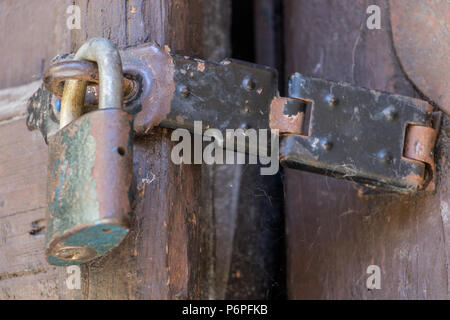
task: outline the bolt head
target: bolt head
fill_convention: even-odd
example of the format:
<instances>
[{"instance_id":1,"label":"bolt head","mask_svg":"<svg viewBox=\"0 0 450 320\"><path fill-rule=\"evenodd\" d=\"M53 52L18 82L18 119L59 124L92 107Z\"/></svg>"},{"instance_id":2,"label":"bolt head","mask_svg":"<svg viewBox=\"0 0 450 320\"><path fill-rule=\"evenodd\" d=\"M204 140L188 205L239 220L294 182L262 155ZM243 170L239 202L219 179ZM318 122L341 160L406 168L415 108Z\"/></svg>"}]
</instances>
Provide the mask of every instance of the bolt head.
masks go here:
<instances>
[{"instance_id":1,"label":"bolt head","mask_svg":"<svg viewBox=\"0 0 450 320\"><path fill-rule=\"evenodd\" d=\"M387 121L394 121L397 116L397 112L394 106L391 105L384 109L382 113Z\"/></svg>"},{"instance_id":2,"label":"bolt head","mask_svg":"<svg viewBox=\"0 0 450 320\"><path fill-rule=\"evenodd\" d=\"M247 77L243 79L242 85L246 90L250 91L255 89L256 88L256 84L255 83L250 77Z\"/></svg>"},{"instance_id":3,"label":"bolt head","mask_svg":"<svg viewBox=\"0 0 450 320\"><path fill-rule=\"evenodd\" d=\"M186 86L184 85L180 85L178 88L178 92L185 98L187 98L190 94L190 89Z\"/></svg>"}]
</instances>

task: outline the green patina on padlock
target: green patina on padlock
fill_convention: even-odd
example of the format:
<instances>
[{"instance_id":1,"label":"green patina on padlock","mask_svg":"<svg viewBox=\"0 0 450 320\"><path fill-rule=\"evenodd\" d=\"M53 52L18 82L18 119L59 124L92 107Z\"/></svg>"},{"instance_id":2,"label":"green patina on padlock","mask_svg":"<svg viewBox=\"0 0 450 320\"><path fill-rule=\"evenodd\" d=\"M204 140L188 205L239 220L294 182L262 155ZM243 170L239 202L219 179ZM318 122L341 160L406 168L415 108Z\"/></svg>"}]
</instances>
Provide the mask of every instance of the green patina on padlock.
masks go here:
<instances>
[{"instance_id":1,"label":"green patina on padlock","mask_svg":"<svg viewBox=\"0 0 450 320\"><path fill-rule=\"evenodd\" d=\"M129 195L132 175L132 137L133 129L132 116L122 109L122 67L119 53L107 39L96 38L88 41L81 47L74 58L80 60L88 60L97 62L99 70L99 109L83 114L83 110L86 82L79 80L68 80L65 85L60 114L60 129L49 137L48 209L46 239L46 252L49 263L55 265L68 265L84 263L106 253L119 244L129 231L129 216L131 211Z\"/></svg>"}]
</instances>

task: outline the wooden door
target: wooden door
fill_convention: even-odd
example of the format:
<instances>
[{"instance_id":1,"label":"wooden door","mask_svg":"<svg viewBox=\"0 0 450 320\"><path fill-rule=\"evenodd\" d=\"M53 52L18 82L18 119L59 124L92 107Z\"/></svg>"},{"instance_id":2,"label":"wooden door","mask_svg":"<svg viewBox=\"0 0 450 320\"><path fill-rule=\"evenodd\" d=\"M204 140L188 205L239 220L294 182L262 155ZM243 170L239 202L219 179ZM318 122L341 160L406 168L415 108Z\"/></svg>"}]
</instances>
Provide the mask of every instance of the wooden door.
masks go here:
<instances>
[{"instance_id":1,"label":"wooden door","mask_svg":"<svg viewBox=\"0 0 450 320\"><path fill-rule=\"evenodd\" d=\"M281 93L285 91L284 79L295 72L425 99L405 74L392 43L388 1L274 0L130 0L126 1L106 0L2 0L0 7L0 299L174 299L275 298L306 299L406 299L449 298L449 239L448 118L444 118L438 142L438 186L435 193L405 196L382 194L359 197L357 184L293 170L272 177L260 176L258 167L251 165L174 165L170 160L171 143L169 130L156 128L148 136L134 139L133 212L131 232L120 246L108 254L81 267L81 289L67 287L68 269L49 265L44 255L47 147L38 131L28 132L25 123L27 98L39 87L42 74L52 57L60 53L75 52L87 38L106 37L120 48L150 41L169 46L173 52L216 61L230 56L276 67L279 71ZM365 29L367 6L375 4L381 8L381 30ZM381 271L381 290L367 290L367 268L371 265L379 266ZM79 6L81 15L81 29L67 29L68 7L72 5Z\"/></svg>"},{"instance_id":2,"label":"wooden door","mask_svg":"<svg viewBox=\"0 0 450 320\"><path fill-rule=\"evenodd\" d=\"M350 182L293 170L285 170L287 250L287 294L290 299L448 299L450 291L449 280L450 225L448 219L448 205L450 197L448 161L449 155L448 118L442 124L438 144L438 185L435 193L409 195L372 194L362 197L358 195L358 186ZM370 1L286 0L284 4L284 45L286 74L298 72L311 76L352 83L356 85L424 99L431 99L420 94L413 81L409 80L394 49L392 40L389 5L388 1ZM370 5L377 5L381 10L381 29L370 30L365 26L369 15L365 12ZM381 271L381 289L367 290L366 281L370 275L366 272L370 265L379 266ZM439 39L445 49L445 39Z\"/></svg>"},{"instance_id":3,"label":"wooden door","mask_svg":"<svg viewBox=\"0 0 450 320\"><path fill-rule=\"evenodd\" d=\"M279 244L280 217L277 205L281 200L267 198L274 186L255 176L256 169L238 165L226 166L174 165L170 160L171 143L169 130L156 128L146 137L136 138L134 142L133 197L133 214L131 231L121 245L105 256L81 267L82 284L80 290L69 290L66 284L68 269L51 266L45 260L43 248L45 231L47 147L38 131L29 132L25 126L26 100L39 86L42 73L56 54L76 51L89 37L107 37L119 48L152 41L179 54L218 61L230 55L230 25L231 5L229 0L139 0L117 1L107 0L47 1L0 1L0 90L0 178L0 299L187 299L210 298L263 298L270 297L277 260L273 258ZM81 29L68 29L66 25L69 5L77 5L81 14ZM261 225L266 227L264 232L254 228Z\"/></svg>"}]
</instances>

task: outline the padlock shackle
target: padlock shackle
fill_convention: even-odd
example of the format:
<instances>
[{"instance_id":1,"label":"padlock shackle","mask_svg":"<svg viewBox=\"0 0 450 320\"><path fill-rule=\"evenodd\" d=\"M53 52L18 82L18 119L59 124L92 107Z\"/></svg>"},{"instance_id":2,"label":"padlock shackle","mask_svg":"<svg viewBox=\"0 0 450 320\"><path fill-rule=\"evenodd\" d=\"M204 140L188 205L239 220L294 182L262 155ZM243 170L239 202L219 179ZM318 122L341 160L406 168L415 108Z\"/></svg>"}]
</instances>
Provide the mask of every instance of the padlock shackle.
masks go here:
<instances>
[{"instance_id":1,"label":"padlock shackle","mask_svg":"<svg viewBox=\"0 0 450 320\"><path fill-rule=\"evenodd\" d=\"M99 72L99 109L121 108L123 100L123 74L121 58L119 52L109 40L102 38L92 38L84 43L76 53L74 59L77 60L87 60L97 63ZM64 127L75 119L82 115L84 103L85 93L87 86L87 82L80 80L67 80L64 86L63 96L61 101L60 122L60 128Z\"/></svg>"},{"instance_id":2,"label":"padlock shackle","mask_svg":"<svg viewBox=\"0 0 450 320\"><path fill-rule=\"evenodd\" d=\"M118 51L110 41L104 38L92 38L83 44L76 53L74 59L77 60L87 60L97 63L99 72L99 109L116 108L121 108L123 100L123 78L122 63L120 55Z\"/></svg>"}]
</instances>

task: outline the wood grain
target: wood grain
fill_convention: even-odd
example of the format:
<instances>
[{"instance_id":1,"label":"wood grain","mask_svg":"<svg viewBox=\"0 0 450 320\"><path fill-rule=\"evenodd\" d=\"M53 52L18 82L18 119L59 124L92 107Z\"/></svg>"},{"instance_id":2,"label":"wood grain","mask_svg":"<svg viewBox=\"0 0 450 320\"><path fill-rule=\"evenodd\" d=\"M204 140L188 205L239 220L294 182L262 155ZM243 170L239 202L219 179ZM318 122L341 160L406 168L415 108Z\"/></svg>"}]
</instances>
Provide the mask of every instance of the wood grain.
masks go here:
<instances>
[{"instance_id":1,"label":"wood grain","mask_svg":"<svg viewBox=\"0 0 450 320\"><path fill-rule=\"evenodd\" d=\"M211 214L200 209L201 166L174 166L170 160L171 142L168 130L155 129L149 137L136 140L134 148L133 203L134 211L132 231L122 245L106 256L82 267L82 290L68 290L65 284L67 276L65 268L52 268L44 259L43 246L44 220L46 204L45 193L47 149L39 132L29 132L25 125L23 96L34 84L0 92L0 145L2 149L0 167L0 298L22 298L145 299L192 299L201 297L200 287L204 268L200 268L202 244L199 237L205 233L210 240L210 231L202 231L200 213ZM0 8L2 30L12 20L31 15L33 22L26 26L18 25L8 34L2 31L2 43L11 43L10 54L1 56L0 65L9 67L0 77L0 86L7 87L39 78L45 65L55 54L77 50L88 37L107 37L120 47L156 40L161 46L168 45L177 53L207 58L210 52L217 57L227 51L227 30L214 27L215 19L203 17L203 9L210 1L188 1L74 1L81 9L81 30L65 31L65 2L52 3L37 1L30 5L28 1L4 1ZM225 26L228 19L220 9L222 5L217 4L207 11ZM204 36L203 28L215 31L223 45ZM24 32L34 40L18 39ZM55 33L62 29L60 34L50 37L49 25ZM216 46L225 48L218 51ZM209 286L202 286L207 291Z\"/></svg>"},{"instance_id":2,"label":"wood grain","mask_svg":"<svg viewBox=\"0 0 450 320\"><path fill-rule=\"evenodd\" d=\"M69 31L66 26L66 20L68 16L65 12L71 1L67 0L37 0L33 1L19 0L5 0L0 2L0 52L1 56L0 63L0 89L16 86L40 79L43 72L53 57L62 52L68 52L70 47Z\"/></svg>"},{"instance_id":3,"label":"wood grain","mask_svg":"<svg viewBox=\"0 0 450 320\"><path fill-rule=\"evenodd\" d=\"M20 86L14 87L7 89L0 90L0 123L2 123L25 117L27 113L27 102L30 97L30 93L32 94L38 89L42 82L39 80Z\"/></svg>"},{"instance_id":4,"label":"wood grain","mask_svg":"<svg viewBox=\"0 0 450 320\"><path fill-rule=\"evenodd\" d=\"M155 299L238 298L269 298L274 285L280 242L280 206L282 199L272 196L280 192L279 175L275 181L259 176L259 167L233 166L176 166L169 160L172 144L169 130L156 129L147 137L136 138L134 145L134 164L132 196L134 213L130 233L119 247L97 260L82 266L82 290L68 290L64 283L67 277L64 268L53 268L44 261L43 244L45 206L46 148L38 132L28 133L25 128L25 101L39 82L17 88L11 88L0 93L0 118L1 142L8 151L4 156L7 160L0 171L0 185L6 185L0 194L8 206L0 213L2 246L0 282L1 298ZM230 52L229 29L230 1L224 1L90 1L74 1L81 9L81 30L70 30L70 51L76 51L86 39L93 37L107 37L120 48L149 41L169 46L176 53L217 60L223 59ZM5 139L7 131L14 134L14 139ZM32 200L33 204L23 208L23 203ZM28 150L24 156L21 152L22 147ZM17 188L21 189L15 193L8 192Z\"/></svg>"},{"instance_id":5,"label":"wood grain","mask_svg":"<svg viewBox=\"0 0 450 320\"><path fill-rule=\"evenodd\" d=\"M0 147L1 151L0 156L0 281L0 299L68 299L80 297L78 293L67 289L65 283L67 276L65 268L55 268L46 262L44 252L44 235L45 229L47 148L39 132L29 132L25 124L25 117L5 122L0 125ZM0 100L0 107L3 106Z\"/></svg>"},{"instance_id":6,"label":"wood grain","mask_svg":"<svg viewBox=\"0 0 450 320\"><path fill-rule=\"evenodd\" d=\"M197 270L198 252L189 252L193 248L200 249L197 238L199 227L197 223L199 206L198 194L192 192L201 170L200 166L175 166L170 160L170 151L173 144L167 137L167 130L155 129L150 136L136 140L134 146L133 208L134 212L131 231L122 244L110 253L83 267L85 297L89 299L158 299L195 298L199 293L196 280L198 276Z\"/></svg>"},{"instance_id":7,"label":"wood grain","mask_svg":"<svg viewBox=\"0 0 450 320\"><path fill-rule=\"evenodd\" d=\"M449 187L449 151L448 119L440 133L438 164L438 183L437 193L407 196L391 195L375 195L365 198L358 197L358 187L350 182L292 170L286 170L285 184L286 202L288 298L296 299L449 299L449 266L450 231L448 219ZM386 1L325 1L289 0L285 2L286 62L286 73L299 72L307 75L348 82L361 86L416 97L416 92L403 73L393 50L390 32L388 5ZM366 7L372 3L381 7L381 30L368 30L366 26ZM367 267L374 264L381 268L381 290L370 290L366 289Z\"/></svg>"},{"instance_id":8,"label":"wood grain","mask_svg":"<svg viewBox=\"0 0 450 320\"><path fill-rule=\"evenodd\" d=\"M87 299L128 299L132 298L145 299L191 299L200 297L198 265L200 250L198 239L201 226L196 223L200 209L200 189L195 187L201 183L201 167L193 165L187 166L174 166L170 160L171 143L169 131L155 129L149 137L136 141L134 146L133 199L134 215L130 233L122 245L105 257L84 266L83 273L85 281L83 291ZM89 37L107 37L120 48L129 45L133 45L147 41L154 41L162 46L167 45L177 53L202 57L204 53L203 40L203 1L133 1L123 2L103 1L75 1L81 8L86 23L83 30L72 30L71 48L76 49Z\"/></svg>"}]
</instances>

